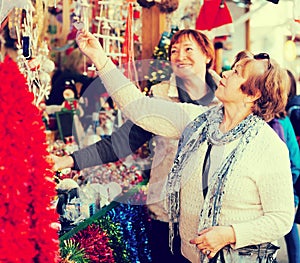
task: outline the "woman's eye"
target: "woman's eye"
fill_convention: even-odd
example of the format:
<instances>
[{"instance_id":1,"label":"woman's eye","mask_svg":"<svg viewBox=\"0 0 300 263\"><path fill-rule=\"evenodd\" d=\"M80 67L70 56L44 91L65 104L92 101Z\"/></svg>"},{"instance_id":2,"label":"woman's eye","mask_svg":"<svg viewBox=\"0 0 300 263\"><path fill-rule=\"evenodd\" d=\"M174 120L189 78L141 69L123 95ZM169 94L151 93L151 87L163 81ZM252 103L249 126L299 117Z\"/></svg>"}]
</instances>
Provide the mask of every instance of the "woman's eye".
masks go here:
<instances>
[{"instance_id":1,"label":"woman's eye","mask_svg":"<svg viewBox=\"0 0 300 263\"><path fill-rule=\"evenodd\" d=\"M176 50L171 50L171 54L177 53L176 52Z\"/></svg>"},{"instance_id":2,"label":"woman's eye","mask_svg":"<svg viewBox=\"0 0 300 263\"><path fill-rule=\"evenodd\" d=\"M188 47L187 46L186 51L192 51L193 50L192 47Z\"/></svg>"}]
</instances>

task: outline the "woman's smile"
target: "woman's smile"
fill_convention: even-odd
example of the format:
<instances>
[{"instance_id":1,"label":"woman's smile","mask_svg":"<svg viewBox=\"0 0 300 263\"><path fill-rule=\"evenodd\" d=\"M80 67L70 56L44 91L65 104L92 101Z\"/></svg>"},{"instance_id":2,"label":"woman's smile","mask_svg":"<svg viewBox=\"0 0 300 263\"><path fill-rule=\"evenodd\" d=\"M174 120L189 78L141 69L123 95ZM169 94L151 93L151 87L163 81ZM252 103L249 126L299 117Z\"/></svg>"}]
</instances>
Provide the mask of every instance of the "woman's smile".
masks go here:
<instances>
[{"instance_id":1,"label":"woman's smile","mask_svg":"<svg viewBox=\"0 0 300 263\"><path fill-rule=\"evenodd\" d=\"M179 68L191 68L192 66L192 64L188 63L176 63L176 67Z\"/></svg>"}]
</instances>

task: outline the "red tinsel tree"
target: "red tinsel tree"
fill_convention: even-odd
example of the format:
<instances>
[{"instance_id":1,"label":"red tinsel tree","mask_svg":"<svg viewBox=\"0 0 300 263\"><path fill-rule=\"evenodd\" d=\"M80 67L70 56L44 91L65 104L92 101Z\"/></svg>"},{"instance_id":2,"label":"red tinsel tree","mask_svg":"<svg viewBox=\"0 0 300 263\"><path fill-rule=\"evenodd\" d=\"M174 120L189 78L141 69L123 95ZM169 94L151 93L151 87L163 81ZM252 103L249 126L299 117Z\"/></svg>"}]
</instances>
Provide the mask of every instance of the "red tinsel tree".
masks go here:
<instances>
[{"instance_id":1,"label":"red tinsel tree","mask_svg":"<svg viewBox=\"0 0 300 263\"><path fill-rule=\"evenodd\" d=\"M20 262L25 263L36 262L57 262L59 247L57 230L51 227L51 223L57 223L58 218L54 209L49 207L55 195L55 186L51 178L53 173L46 169L51 167L46 160L47 155L43 122L41 115L37 107L33 105L34 95L28 91L25 78L20 72L16 63L7 57L0 65L0 138L1 142L0 155L0 262L13 263Z\"/></svg>"}]
</instances>

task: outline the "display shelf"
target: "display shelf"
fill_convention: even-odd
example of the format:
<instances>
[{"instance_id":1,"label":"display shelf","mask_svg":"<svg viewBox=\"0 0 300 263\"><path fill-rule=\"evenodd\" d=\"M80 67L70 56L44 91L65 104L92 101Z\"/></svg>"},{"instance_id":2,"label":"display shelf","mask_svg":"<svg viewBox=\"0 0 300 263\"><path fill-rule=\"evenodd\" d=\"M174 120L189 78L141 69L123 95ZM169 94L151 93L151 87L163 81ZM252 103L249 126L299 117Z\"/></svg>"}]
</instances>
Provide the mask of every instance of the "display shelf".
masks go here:
<instances>
[{"instance_id":1,"label":"display shelf","mask_svg":"<svg viewBox=\"0 0 300 263\"><path fill-rule=\"evenodd\" d=\"M85 220L68 232L62 235L59 239L61 250L65 253L60 257L70 259L72 252L74 255L74 247L81 251L87 261L76 259L80 262L143 262L147 263L151 261L148 236L150 229L150 221L147 208L145 204L146 198L146 185L149 180L145 180L118 197L108 205L89 218ZM69 248L70 253L66 252ZM73 248L69 245L72 244Z\"/></svg>"},{"instance_id":2,"label":"display shelf","mask_svg":"<svg viewBox=\"0 0 300 263\"><path fill-rule=\"evenodd\" d=\"M88 218L68 232L61 236L59 239L61 241L71 238L72 236L78 232L94 222L100 218L104 215L110 210L116 207L117 206L121 203L126 203L130 202L130 197L134 194L141 190L141 187L146 185L149 182L146 178L143 182L139 183L134 187L130 189L125 193L121 195L118 197L108 205L104 207L99 211L89 218Z\"/></svg>"}]
</instances>

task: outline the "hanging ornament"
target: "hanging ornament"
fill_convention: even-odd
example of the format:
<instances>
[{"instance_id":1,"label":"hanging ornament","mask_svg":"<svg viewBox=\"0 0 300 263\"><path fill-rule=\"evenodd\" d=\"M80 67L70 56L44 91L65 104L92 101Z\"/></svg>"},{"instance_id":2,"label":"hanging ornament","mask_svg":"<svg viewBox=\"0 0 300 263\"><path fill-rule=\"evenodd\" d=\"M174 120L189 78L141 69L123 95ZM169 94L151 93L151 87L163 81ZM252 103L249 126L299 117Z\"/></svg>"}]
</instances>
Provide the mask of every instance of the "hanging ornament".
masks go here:
<instances>
[{"instance_id":1,"label":"hanging ornament","mask_svg":"<svg viewBox=\"0 0 300 263\"><path fill-rule=\"evenodd\" d=\"M137 3L141 6L145 8L151 8L154 4L155 6L155 1L147 0L137 0Z\"/></svg>"},{"instance_id":2,"label":"hanging ornament","mask_svg":"<svg viewBox=\"0 0 300 263\"><path fill-rule=\"evenodd\" d=\"M289 40L285 42L284 47L284 55L286 60L289 61L294 61L296 59L297 53L297 49L294 41L290 40Z\"/></svg>"},{"instance_id":3,"label":"hanging ornament","mask_svg":"<svg viewBox=\"0 0 300 263\"><path fill-rule=\"evenodd\" d=\"M128 13L125 32L125 40L123 46L122 53L126 55L122 59L122 64L123 62L125 72L124 73L128 78L135 82L136 85L139 86L138 81L138 76L135 64L134 54L133 31L133 3L129 1L128 6Z\"/></svg>"},{"instance_id":4,"label":"hanging ornament","mask_svg":"<svg viewBox=\"0 0 300 263\"><path fill-rule=\"evenodd\" d=\"M22 44L23 56L27 59L28 57L29 59L31 55L30 46L30 37L28 36L23 36L22 39Z\"/></svg>"},{"instance_id":5,"label":"hanging ornament","mask_svg":"<svg viewBox=\"0 0 300 263\"><path fill-rule=\"evenodd\" d=\"M156 4L161 12L164 13L171 13L177 9L179 4L179 0L159 0L161 1L156 1Z\"/></svg>"},{"instance_id":6,"label":"hanging ornament","mask_svg":"<svg viewBox=\"0 0 300 263\"><path fill-rule=\"evenodd\" d=\"M300 0L294 0L293 3L293 15L294 21L300 24Z\"/></svg>"},{"instance_id":7,"label":"hanging ornament","mask_svg":"<svg viewBox=\"0 0 300 263\"><path fill-rule=\"evenodd\" d=\"M40 61L37 60L39 59L34 58L32 60L31 58L28 62L28 65L30 69L31 70L33 71L39 69L40 67Z\"/></svg>"},{"instance_id":8,"label":"hanging ornament","mask_svg":"<svg viewBox=\"0 0 300 263\"><path fill-rule=\"evenodd\" d=\"M51 78L49 74L43 71L39 73L39 79L42 85L46 85L50 83L51 82Z\"/></svg>"},{"instance_id":9,"label":"hanging ornament","mask_svg":"<svg viewBox=\"0 0 300 263\"><path fill-rule=\"evenodd\" d=\"M52 73L50 72L54 71L55 67L55 64L51 59L45 58L45 60L42 65L42 69L47 73Z\"/></svg>"},{"instance_id":10,"label":"hanging ornament","mask_svg":"<svg viewBox=\"0 0 300 263\"><path fill-rule=\"evenodd\" d=\"M14 8L12 12L9 14L8 18L8 22L9 34L10 38L15 39L17 39L17 34L16 30L21 28L22 10L21 8Z\"/></svg>"},{"instance_id":11,"label":"hanging ornament","mask_svg":"<svg viewBox=\"0 0 300 263\"><path fill-rule=\"evenodd\" d=\"M290 19L289 24L288 22L288 27L291 33L291 40L295 40L300 34L300 23L296 22L294 19Z\"/></svg>"},{"instance_id":12,"label":"hanging ornament","mask_svg":"<svg viewBox=\"0 0 300 263\"><path fill-rule=\"evenodd\" d=\"M196 29L206 31L204 30L211 31L214 37L231 35L233 31L232 17L225 1L226 0L213 1L209 0L205 0L201 8L198 16L196 22Z\"/></svg>"}]
</instances>

